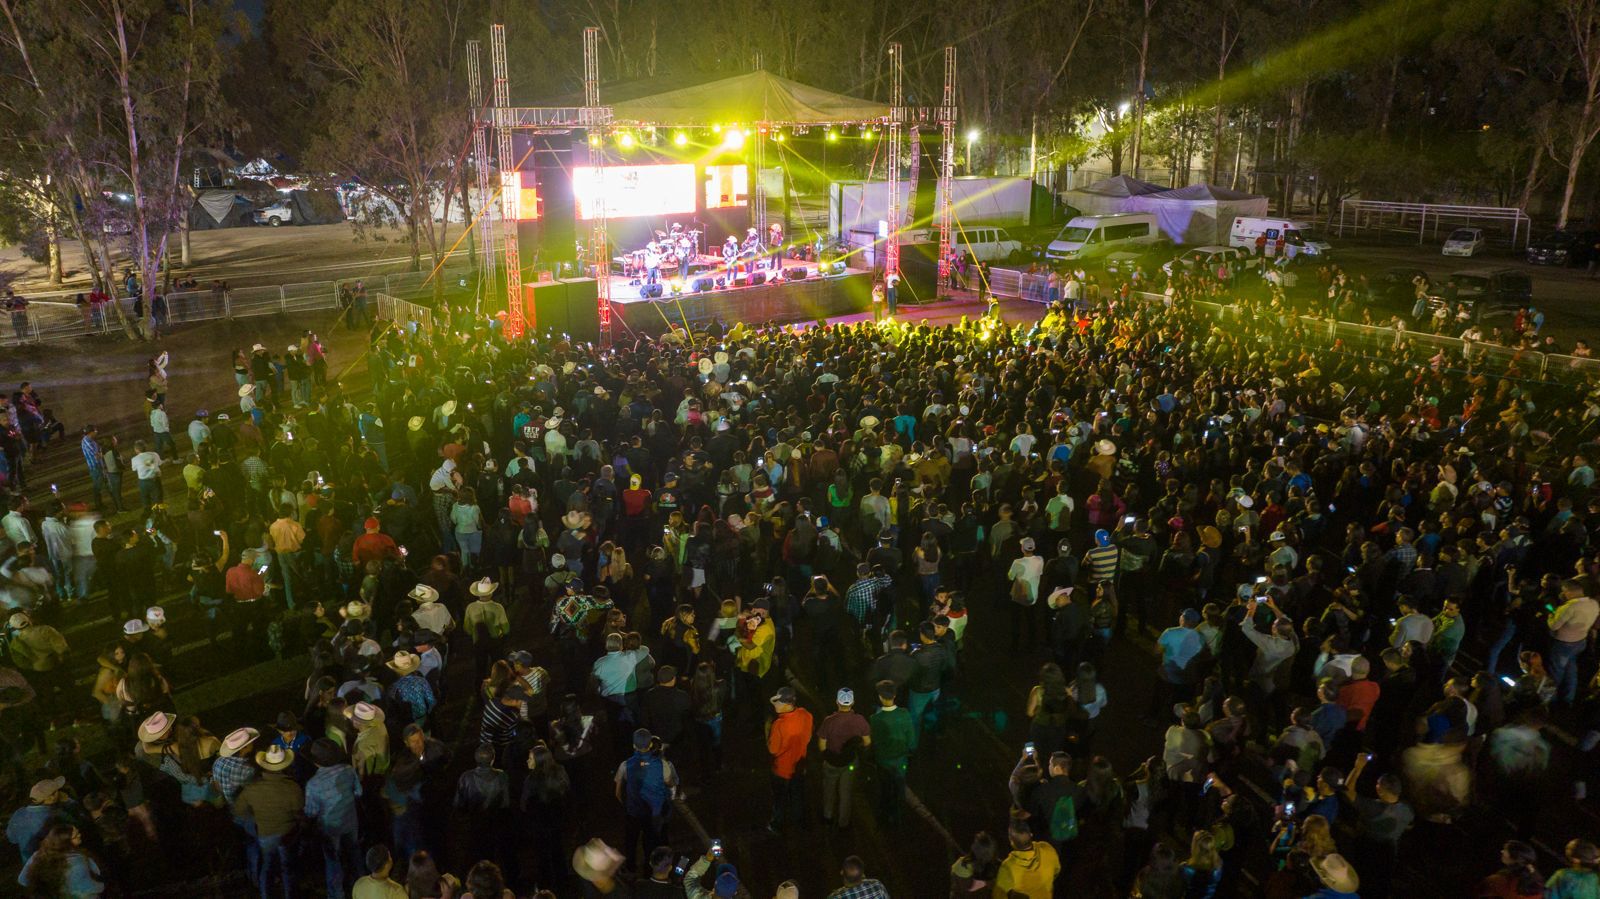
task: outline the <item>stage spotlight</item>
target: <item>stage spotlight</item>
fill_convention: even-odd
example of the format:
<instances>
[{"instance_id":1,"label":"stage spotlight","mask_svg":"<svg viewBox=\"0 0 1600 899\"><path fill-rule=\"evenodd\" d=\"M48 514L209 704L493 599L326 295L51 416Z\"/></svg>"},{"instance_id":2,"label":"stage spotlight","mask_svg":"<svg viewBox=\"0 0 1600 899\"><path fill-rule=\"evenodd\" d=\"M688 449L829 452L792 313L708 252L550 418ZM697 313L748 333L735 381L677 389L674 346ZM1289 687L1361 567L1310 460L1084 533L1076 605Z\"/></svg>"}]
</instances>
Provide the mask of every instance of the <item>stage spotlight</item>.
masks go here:
<instances>
[{"instance_id":1,"label":"stage spotlight","mask_svg":"<svg viewBox=\"0 0 1600 899\"><path fill-rule=\"evenodd\" d=\"M753 133L750 128L746 128L742 130L745 137L750 137Z\"/></svg>"},{"instance_id":2,"label":"stage spotlight","mask_svg":"<svg viewBox=\"0 0 1600 899\"><path fill-rule=\"evenodd\" d=\"M715 124L711 127L714 133L721 133L723 127L719 124Z\"/></svg>"},{"instance_id":3,"label":"stage spotlight","mask_svg":"<svg viewBox=\"0 0 1600 899\"><path fill-rule=\"evenodd\" d=\"M682 148L688 144L688 138L686 134L682 132L677 132L674 136L673 140L675 145Z\"/></svg>"},{"instance_id":4,"label":"stage spotlight","mask_svg":"<svg viewBox=\"0 0 1600 899\"><path fill-rule=\"evenodd\" d=\"M783 143L786 139L785 135L781 132L777 132L775 136L775 140L780 143Z\"/></svg>"},{"instance_id":5,"label":"stage spotlight","mask_svg":"<svg viewBox=\"0 0 1600 899\"><path fill-rule=\"evenodd\" d=\"M621 148L628 149L633 147L635 142L633 135L629 132L623 132L618 141Z\"/></svg>"},{"instance_id":6,"label":"stage spotlight","mask_svg":"<svg viewBox=\"0 0 1600 899\"><path fill-rule=\"evenodd\" d=\"M832 142L836 142L838 139L838 133L830 128L827 132L826 137L827 141Z\"/></svg>"},{"instance_id":7,"label":"stage spotlight","mask_svg":"<svg viewBox=\"0 0 1600 899\"><path fill-rule=\"evenodd\" d=\"M598 147L601 143L601 139L599 135L591 134L588 139L589 145L592 147Z\"/></svg>"},{"instance_id":8,"label":"stage spotlight","mask_svg":"<svg viewBox=\"0 0 1600 899\"><path fill-rule=\"evenodd\" d=\"M868 130L864 132L863 137L864 140L873 140L876 136L876 132L872 130Z\"/></svg>"},{"instance_id":9,"label":"stage spotlight","mask_svg":"<svg viewBox=\"0 0 1600 899\"><path fill-rule=\"evenodd\" d=\"M725 148L730 149L737 149L743 145L745 136L743 131L736 128L730 128L724 135L722 143Z\"/></svg>"}]
</instances>

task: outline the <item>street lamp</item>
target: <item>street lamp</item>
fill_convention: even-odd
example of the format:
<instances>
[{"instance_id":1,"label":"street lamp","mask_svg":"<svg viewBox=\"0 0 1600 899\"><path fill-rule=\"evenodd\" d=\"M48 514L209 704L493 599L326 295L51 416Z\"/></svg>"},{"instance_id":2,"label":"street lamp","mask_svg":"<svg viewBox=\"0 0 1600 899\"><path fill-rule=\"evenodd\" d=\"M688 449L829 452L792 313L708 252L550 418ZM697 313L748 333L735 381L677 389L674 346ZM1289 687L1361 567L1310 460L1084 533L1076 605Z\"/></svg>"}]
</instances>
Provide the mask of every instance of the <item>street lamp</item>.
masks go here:
<instances>
[{"instance_id":1,"label":"street lamp","mask_svg":"<svg viewBox=\"0 0 1600 899\"><path fill-rule=\"evenodd\" d=\"M973 145L978 139L980 135L978 129L970 129L966 135L966 149L967 169L968 175L972 174L972 149Z\"/></svg>"}]
</instances>

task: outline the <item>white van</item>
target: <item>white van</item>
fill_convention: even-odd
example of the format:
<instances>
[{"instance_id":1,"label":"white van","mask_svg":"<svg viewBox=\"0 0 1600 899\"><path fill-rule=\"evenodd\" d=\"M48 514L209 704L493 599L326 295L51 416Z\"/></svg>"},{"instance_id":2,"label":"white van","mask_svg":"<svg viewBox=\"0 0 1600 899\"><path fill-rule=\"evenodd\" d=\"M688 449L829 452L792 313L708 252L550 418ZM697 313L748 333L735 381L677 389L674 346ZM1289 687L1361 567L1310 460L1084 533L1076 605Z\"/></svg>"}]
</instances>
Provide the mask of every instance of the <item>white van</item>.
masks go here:
<instances>
[{"instance_id":1,"label":"white van","mask_svg":"<svg viewBox=\"0 0 1600 899\"><path fill-rule=\"evenodd\" d=\"M1020 241L1011 237L1003 228L981 226L957 229L952 236L955 250L958 254L965 254L980 262L1003 262L1011 260L1015 254L1021 252L1022 246Z\"/></svg>"},{"instance_id":2,"label":"white van","mask_svg":"<svg viewBox=\"0 0 1600 899\"><path fill-rule=\"evenodd\" d=\"M1119 213L1115 214L1077 216L1068 222L1046 249L1046 258L1057 261L1071 261L1099 257L1118 250L1131 250L1161 242L1163 238L1153 213Z\"/></svg>"},{"instance_id":3,"label":"white van","mask_svg":"<svg viewBox=\"0 0 1600 899\"><path fill-rule=\"evenodd\" d=\"M1283 244L1283 254L1291 259L1299 255L1316 256L1328 256L1332 251L1332 246L1314 233L1310 224L1304 221L1276 218L1236 217L1232 225L1229 241L1229 246L1241 248L1252 254L1256 252L1258 238L1265 236L1264 255L1271 258L1277 254L1277 244L1281 237Z\"/></svg>"}]
</instances>

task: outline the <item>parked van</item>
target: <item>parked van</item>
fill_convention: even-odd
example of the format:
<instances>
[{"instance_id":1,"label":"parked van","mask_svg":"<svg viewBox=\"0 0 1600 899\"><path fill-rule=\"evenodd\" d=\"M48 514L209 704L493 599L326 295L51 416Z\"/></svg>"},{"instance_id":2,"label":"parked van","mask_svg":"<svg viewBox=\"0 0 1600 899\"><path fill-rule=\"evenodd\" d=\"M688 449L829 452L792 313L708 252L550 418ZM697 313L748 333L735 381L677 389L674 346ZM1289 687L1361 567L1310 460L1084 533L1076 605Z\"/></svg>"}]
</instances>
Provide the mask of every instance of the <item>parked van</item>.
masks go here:
<instances>
[{"instance_id":1,"label":"parked van","mask_svg":"<svg viewBox=\"0 0 1600 899\"><path fill-rule=\"evenodd\" d=\"M1230 234L1229 245L1255 253L1258 238L1264 235L1266 239L1264 250L1267 257L1276 256L1278 240L1282 238L1284 255L1291 258L1301 255L1314 256L1325 256L1331 253L1332 246L1314 233L1310 224L1304 221L1275 218L1241 217L1234 218Z\"/></svg>"},{"instance_id":2,"label":"parked van","mask_svg":"<svg viewBox=\"0 0 1600 899\"><path fill-rule=\"evenodd\" d=\"M980 262L1012 262L1022 251L1022 242L1013 238L1002 228L986 226L957 228L952 235L955 252L965 254Z\"/></svg>"},{"instance_id":3,"label":"parked van","mask_svg":"<svg viewBox=\"0 0 1600 899\"><path fill-rule=\"evenodd\" d=\"M1057 261L1073 261L1103 256L1114 251L1129 250L1158 243L1164 239L1158 228L1155 215L1151 213L1119 213L1114 214L1076 216L1068 222L1046 249L1046 258Z\"/></svg>"}]
</instances>

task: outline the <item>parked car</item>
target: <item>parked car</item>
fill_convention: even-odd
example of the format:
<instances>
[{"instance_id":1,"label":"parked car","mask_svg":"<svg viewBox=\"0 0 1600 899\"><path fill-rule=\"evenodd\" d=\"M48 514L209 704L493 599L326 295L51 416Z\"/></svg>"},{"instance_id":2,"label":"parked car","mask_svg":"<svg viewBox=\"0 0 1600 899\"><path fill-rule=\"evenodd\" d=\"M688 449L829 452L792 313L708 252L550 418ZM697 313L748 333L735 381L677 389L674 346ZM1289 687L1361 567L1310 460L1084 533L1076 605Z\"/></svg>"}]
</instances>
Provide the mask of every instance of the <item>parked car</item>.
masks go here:
<instances>
[{"instance_id":1,"label":"parked car","mask_svg":"<svg viewBox=\"0 0 1600 899\"><path fill-rule=\"evenodd\" d=\"M1012 237L1002 228L986 226L966 228L955 233L953 241L955 252L966 254L979 261L989 263L1018 262L1024 258L1022 243Z\"/></svg>"},{"instance_id":2,"label":"parked car","mask_svg":"<svg viewBox=\"0 0 1600 899\"><path fill-rule=\"evenodd\" d=\"M1446 303L1453 308L1460 304L1468 304L1474 320L1512 314L1528 305L1532 297L1532 282L1528 275L1516 269L1503 268L1458 271L1450 275L1437 291L1430 294L1431 305Z\"/></svg>"},{"instance_id":3,"label":"parked car","mask_svg":"<svg viewBox=\"0 0 1600 899\"><path fill-rule=\"evenodd\" d=\"M257 211L253 215L253 220L258 224L264 224L274 227L291 222L293 217L291 205L286 201L280 201Z\"/></svg>"},{"instance_id":4,"label":"parked car","mask_svg":"<svg viewBox=\"0 0 1600 899\"><path fill-rule=\"evenodd\" d=\"M1148 272L1153 266L1153 259L1171 252L1173 246L1164 239L1153 244L1110 253L1104 259L1104 268L1109 275L1126 276L1130 274L1137 268L1143 268Z\"/></svg>"},{"instance_id":5,"label":"parked car","mask_svg":"<svg viewBox=\"0 0 1600 899\"><path fill-rule=\"evenodd\" d=\"M1478 228L1458 228L1451 232L1445 241L1442 248L1442 256L1471 257L1487 249L1486 241L1483 230Z\"/></svg>"},{"instance_id":6,"label":"parked car","mask_svg":"<svg viewBox=\"0 0 1600 899\"><path fill-rule=\"evenodd\" d=\"M1529 263L1545 265L1585 265L1600 255L1600 230L1578 230L1574 231L1557 231L1529 243L1526 252L1526 259Z\"/></svg>"},{"instance_id":7,"label":"parked car","mask_svg":"<svg viewBox=\"0 0 1600 899\"><path fill-rule=\"evenodd\" d=\"M1392 267L1385 270L1370 281L1374 306L1388 313L1409 316L1415 305L1416 297L1416 280L1419 276L1427 286L1432 283L1431 277L1424 270L1408 267Z\"/></svg>"},{"instance_id":8,"label":"parked car","mask_svg":"<svg viewBox=\"0 0 1600 899\"><path fill-rule=\"evenodd\" d=\"M1204 246L1188 250L1164 264L1161 270L1170 276L1179 271L1187 272L1201 271L1214 273L1219 266L1225 263L1231 271L1238 272L1244 269L1256 267L1260 261L1241 248L1220 246Z\"/></svg>"}]
</instances>

